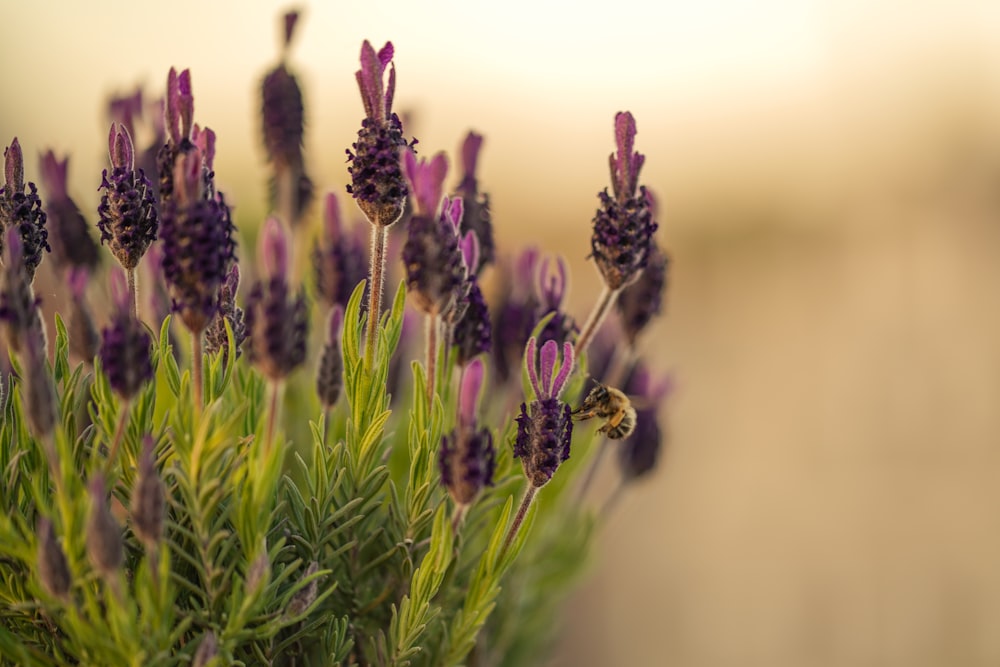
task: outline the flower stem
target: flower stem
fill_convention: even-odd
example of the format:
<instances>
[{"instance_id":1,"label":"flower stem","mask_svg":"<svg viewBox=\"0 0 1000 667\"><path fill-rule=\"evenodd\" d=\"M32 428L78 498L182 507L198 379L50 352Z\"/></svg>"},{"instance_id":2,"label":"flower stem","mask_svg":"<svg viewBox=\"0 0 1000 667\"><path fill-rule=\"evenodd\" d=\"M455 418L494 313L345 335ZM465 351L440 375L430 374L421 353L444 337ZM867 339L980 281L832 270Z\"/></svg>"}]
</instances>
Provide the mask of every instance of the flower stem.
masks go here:
<instances>
[{"instance_id":1,"label":"flower stem","mask_svg":"<svg viewBox=\"0 0 1000 667\"><path fill-rule=\"evenodd\" d=\"M279 408L280 381L272 381L270 384L270 402L265 435L264 452L266 457L269 453L274 440Z\"/></svg>"},{"instance_id":2,"label":"flower stem","mask_svg":"<svg viewBox=\"0 0 1000 667\"><path fill-rule=\"evenodd\" d=\"M536 494L538 488L529 483L517 513L514 518L505 540L499 556L497 562L501 562L509 549L521 526L528 510Z\"/></svg>"},{"instance_id":3,"label":"flower stem","mask_svg":"<svg viewBox=\"0 0 1000 667\"><path fill-rule=\"evenodd\" d=\"M612 357L610 368L603 379L603 383L609 386L620 387L634 366L634 351L628 347L617 347ZM597 445L598 449L590 464L577 493L578 502L582 501L592 483L598 469L610 444L610 440L603 436Z\"/></svg>"},{"instance_id":4,"label":"flower stem","mask_svg":"<svg viewBox=\"0 0 1000 667\"><path fill-rule=\"evenodd\" d=\"M365 368L368 373L372 372L376 348L378 324L379 324L384 277L385 252L387 229L375 220L373 225L372 236L372 249L371 253L368 319L365 352Z\"/></svg>"},{"instance_id":5,"label":"flower stem","mask_svg":"<svg viewBox=\"0 0 1000 667\"><path fill-rule=\"evenodd\" d=\"M452 523L452 531L453 535L457 535L467 513L468 505L464 504L456 504L453 514Z\"/></svg>"},{"instance_id":6,"label":"flower stem","mask_svg":"<svg viewBox=\"0 0 1000 667\"><path fill-rule=\"evenodd\" d=\"M107 462L107 472L110 473L115 461L117 453L124 438L124 434L129 414L129 403L125 402L122 406L121 412L109 452Z\"/></svg>"},{"instance_id":7,"label":"flower stem","mask_svg":"<svg viewBox=\"0 0 1000 667\"><path fill-rule=\"evenodd\" d=\"M138 320L138 298L136 282L135 268L131 268L126 271L129 294L129 303L132 317Z\"/></svg>"},{"instance_id":8,"label":"flower stem","mask_svg":"<svg viewBox=\"0 0 1000 667\"><path fill-rule=\"evenodd\" d=\"M437 368L437 359L438 355L437 344L439 325L439 319L437 315L427 313L426 350L427 380L427 395L428 405L432 407L435 391Z\"/></svg>"},{"instance_id":9,"label":"flower stem","mask_svg":"<svg viewBox=\"0 0 1000 667\"><path fill-rule=\"evenodd\" d=\"M605 285L581 331L577 339L574 351L577 358L584 353L618 296L620 289L611 289Z\"/></svg>"},{"instance_id":10,"label":"flower stem","mask_svg":"<svg viewBox=\"0 0 1000 667\"><path fill-rule=\"evenodd\" d=\"M200 415L203 407L203 352L202 347L201 332L192 332L192 382L194 398L194 407L196 415Z\"/></svg>"}]
</instances>

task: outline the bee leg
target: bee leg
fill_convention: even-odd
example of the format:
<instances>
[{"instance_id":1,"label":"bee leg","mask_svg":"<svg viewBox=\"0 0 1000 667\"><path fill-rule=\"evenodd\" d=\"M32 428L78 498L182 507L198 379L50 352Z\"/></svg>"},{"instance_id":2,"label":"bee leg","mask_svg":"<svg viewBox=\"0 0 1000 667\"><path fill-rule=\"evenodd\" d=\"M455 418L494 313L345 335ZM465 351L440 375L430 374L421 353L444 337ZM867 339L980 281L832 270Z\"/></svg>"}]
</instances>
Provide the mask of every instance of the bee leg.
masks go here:
<instances>
[{"instance_id":1,"label":"bee leg","mask_svg":"<svg viewBox=\"0 0 1000 667\"><path fill-rule=\"evenodd\" d=\"M572 417L576 420L580 421L585 420L592 418L596 416L596 410L590 410L586 412L582 412L583 408L579 408L579 409L571 413Z\"/></svg>"},{"instance_id":2,"label":"bee leg","mask_svg":"<svg viewBox=\"0 0 1000 667\"><path fill-rule=\"evenodd\" d=\"M599 434L607 434L611 427L610 423L607 422L597 429L596 433Z\"/></svg>"}]
</instances>

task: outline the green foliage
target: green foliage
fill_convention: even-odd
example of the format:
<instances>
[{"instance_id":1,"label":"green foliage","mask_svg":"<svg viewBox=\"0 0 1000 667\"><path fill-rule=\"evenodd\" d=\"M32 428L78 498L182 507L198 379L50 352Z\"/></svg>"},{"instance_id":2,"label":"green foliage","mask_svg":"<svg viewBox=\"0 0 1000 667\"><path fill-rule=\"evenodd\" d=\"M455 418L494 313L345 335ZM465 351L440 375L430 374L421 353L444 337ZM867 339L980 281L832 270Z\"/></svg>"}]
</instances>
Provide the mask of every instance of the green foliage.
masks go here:
<instances>
[{"instance_id":1,"label":"green foliage","mask_svg":"<svg viewBox=\"0 0 1000 667\"><path fill-rule=\"evenodd\" d=\"M475 655L476 664L525 664L540 653L540 629L551 628L555 605L589 544L593 524L568 497L565 481L543 489L508 551L501 550L525 485L519 462L512 458L513 418L499 406L516 404L522 397L508 389L483 405L498 445L496 483L461 513L439 481L438 456L442 436L455 426L457 372L446 358L438 391L429 398L423 364L412 361L412 383L393 390L411 399L410 409L401 411L387 383L402 331L405 291L401 283L380 322L377 353L370 373L364 369L364 347L363 283L354 292L343 316L344 400L328 415L320 415L317 401L285 401L274 429L269 418L283 395L304 396L313 378L300 371L285 387L270 385L230 344L229 353L205 359L205 404L195 409L188 359L178 360L170 343L170 318L163 322L153 352L156 378L128 403L115 395L100 364L70 363L66 328L58 317L51 373L56 386L61 419L50 442L32 437L25 416L21 380L8 379L0 416L0 665L185 665L195 660L199 647L215 641L217 665L461 665ZM89 481L100 473L107 481L111 511L122 528L125 561L119 573L101 574L88 554ZM165 487L165 521L161 540L152 546L139 540L130 510L136 494L143 440L152 437L156 473ZM65 595L52 591L40 569L39 518L51 520L72 583ZM291 425L309 423L310 442L290 441ZM51 469L45 452L51 443L59 463Z\"/></svg>"}]
</instances>

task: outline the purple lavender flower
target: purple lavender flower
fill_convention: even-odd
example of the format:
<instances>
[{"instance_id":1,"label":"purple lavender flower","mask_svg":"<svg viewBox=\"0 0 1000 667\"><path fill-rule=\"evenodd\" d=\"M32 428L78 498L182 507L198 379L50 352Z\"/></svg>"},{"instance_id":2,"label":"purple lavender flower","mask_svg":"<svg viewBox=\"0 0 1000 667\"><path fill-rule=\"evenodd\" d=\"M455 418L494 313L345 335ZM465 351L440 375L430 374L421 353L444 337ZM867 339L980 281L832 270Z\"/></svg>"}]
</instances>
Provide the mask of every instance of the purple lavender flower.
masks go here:
<instances>
[{"instance_id":1,"label":"purple lavender flower","mask_svg":"<svg viewBox=\"0 0 1000 667\"><path fill-rule=\"evenodd\" d=\"M345 231L338 201L335 193L328 193L325 204L324 223L324 234L314 247L312 256L317 295L331 308L337 305L345 307L357 284L366 278L368 270L368 251L365 230L357 226Z\"/></svg>"},{"instance_id":2,"label":"purple lavender flower","mask_svg":"<svg viewBox=\"0 0 1000 667\"><path fill-rule=\"evenodd\" d=\"M317 376L316 387L322 406L326 409L332 408L336 403L340 395L343 384L343 362L341 346L341 330L343 322L343 309L339 305L334 307L329 317L327 329L328 336L322 350Z\"/></svg>"},{"instance_id":3,"label":"purple lavender flower","mask_svg":"<svg viewBox=\"0 0 1000 667\"><path fill-rule=\"evenodd\" d=\"M280 167L300 168L302 163L302 152L304 128L304 110L301 90L295 77L286 66L287 54L298 18L298 12L293 11L285 14L284 19L285 28L280 63L265 76L262 85L262 120L264 144L267 151L269 161Z\"/></svg>"},{"instance_id":4,"label":"purple lavender flower","mask_svg":"<svg viewBox=\"0 0 1000 667\"><path fill-rule=\"evenodd\" d=\"M535 279L535 287L538 306L535 323L552 314L551 318L538 334L540 340L554 340L558 343L562 343L570 339L578 330L573 318L561 309L568 292L568 272L565 261L560 255L551 260L548 256L541 260ZM554 264L554 270L550 270Z\"/></svg>"},{"instance_id":5,"label":"purple lavender flower","mask_svg":"<svg viewBox=\"0 0 1000 667\"><path fill-rule=\"evenodd\" d=\"M483 383L484 369L482 360L476 359L467 366L463 374L459 397L458 422L454 430L443 437L439 457L439 466L442 482L458 505L469 505L484 486L492 486L495 467L495 456L492 434L488 428L477 428L476 413Z\"/></svg>"},{"instance_id":6,"label":"purple lavender flower","mask_svg":"<svg viewBox=\"0 0 1000 667\"><path fill-rule=\"evenodd\" d=\"M194 105L190 73L187 69L178 74L173 66L168 72L167 93L164 102L164 117L167 140L159 150L157 157L157 169L159 177L159 195L161 206L173 198L174 192L175 165L180 157L196 148L192 138Z\"/></svg>"},{"instance_id":7,"label":"purple lavender flower","mask_svg":"<svg viewBox=\"0 0 1000 667\"><path fill-rule=\"evenodd\" d=\"M65 553L60 545L52 523L48 518L41 516L38 521L37 533L38 537L37 558L37 566L39 581L51 596L65 599L71 586L71 575Z\"/></svg>"},{"instance_id":8,"label":"purple lavender flower","mask_svg":"<svg viewBox=\"0 0 1000 667\"><path fill-rule=\"evenodd\" d=\"M479 245L475 232L469 231L463 239L461 245L464 263L470 273L465 283L464 289L460 290L458 305L449 312L449 318L453 323L453 341L458 350L458 364L464 366L469 363L476 355L489 352L491 347L491 328L489 312L475 273L468 268L479 265Z\"/></svg>"},{"instance_id":9,"label":"purple lavender flower","mask_svg":"<svg viewBox=\"0 0 1000 667\"><path fill-rule=\"evenodd\" d=\"M22 240L17 228L9 227L0 237L5 239L2 256L3 262L0 268L0 324L2 324L8 348L18 354L27 349L32 340L39 340L41 349L45 347L45 334L38 308L39 301L35 296L31 286L31 279L26 264Z\"/></svg>"},{"instance_id":10,"label":"purple lavender flower","mask_svg":"<svg viewBox=\"0 0 1000 667\"><path fill-rule=\"evenodd\" d=\"M124 561L123 541L121 528L110 511L105 483L102 475L96 474L89 484L91 507L86 530L86 543L89 556L96 569L105 576L114 575L121 567Z\"/></svg>"},{"instance_id":11,"label":"purple lavender flower","mask_svg":"<svg viewBox=\"0 0 1000 667\"><path fill-rule=\"evenodd\" d=\"M500 290L501 300L497 307L492 334L494 366L499 383L505 383L510 377L515 376L520 365L524 347L535 326L538 303L534 277L537 273L539 253L536 248L529 247L522 252L512 267L510 261L500 262L502 286Z\"/></svg>"},{"instance_id":12,"label":"purple lavender flower","mask_svg":"<svg viewBox=\"0 0 1000 667\"><path fill-rule=\"evenodd\" d=\"M36 270L42 259L42 250L50 251L46 226L47 217L37 192L37 186L32 182L27 182L28 192L25 193L23 154L16 136L10 146L5 149L5 184L0 189L0 232L13 228L18 232L21 242L21 253L29 284L33 280ZM4 239L0 233L0 253L3 253Z\"/></svg>"},{"instance_id":13,"label":"purple lavender flower","mask_svg":"<svg viewBox=\"0 0 1000 667\"><path fill-rule=\"evenodd\" d=\"M110 178L107 169L102 174L101 189L105 191L98 209L102 244L107 243L113 255L127 271L135 268L150 245L156 238L158 226L158 213L151 183L142 170L135 170L134 149L131 138L123 125L112 125L109 137L109 150L112 167Z\"/></svg>"},{"instance_id":14,"label":"purple lavender flower","mask_svg":"<svg viewBox=\"0 0 1000 667\"><path fill-rule=\"evenodd\" d=\"M108 378L110 386L123 400L127 401L134 397L145 384L152 379L153 373L151 354L152 340L146 329L130 312L130 296L124 282L124 277L119 273L112 273L112 291L115 307L109 326L103 329L99 354L103 368Z\"/></svg>"},{"instance_id":15,"label":"purple lavender flower","mask_svg":"<svg viewBox=\"0 0 1000 667\"><path fill-rule=\"evenodd\" d=\"M133 530L136 535L148 549L154 549L162 538L165 514L165 487L157 472L155 456L155 444L151 436L146 435L143 440L143 449L139 464L138 477L134 488L130 506Z\"/></svg>"},{"instance_id":16,"label":"purple lavender flower","mask_svg":"<svg viewBox=\"0 0 1000 667\"><path fill-rule=\"evenodd\" d=\"M526 345L524 362L527 368L530 384L534 397L530 404L522 403L520 415L516 418L518 429L514 447L514 456L521 459L526 476L534 488L540 487L549 481L561 463L569 458L573 425L570 406L559 399L571 374L574 363L573 346L568 342L564 343L561 363L558 357L558 344L551 339L542 346L540 354L536 357L537 338L531 337Z\"/></svg>"},{"instance_id":17,"label":"purple lavender flower","mask_svg":"<svg viewBox=\"0 0 1000 667\"><path fill-rule=\"evenodd\" d=\"M462 199L445 199L439 216L437 215L447 169L447 158L440 152L430 161L418 159L408 150L403 159L405 173L414 193L416 210L408 225L408 234L402 255L407 274L407 287L418 308L424 312L433 315L445 314L455 305L466 278L466 270L459 245L457 233L462 215Z\"/></svg>"},{"instance_id":18,"label":"purple lavender flower","mask_svg":"<svg viewBox=\"0 0 1000 667\"><path fill-rule=\"evenodd\" d=\"M86 300L85 293L89 278L89 274L86 269L78 268L69 270L68 279L71 297L69 321L67 325L70 351L80 359L90 365L98 351L100 343L100 337L95 326L92 314Z\"/></svg>"},{"instance_id":19,"label":"purple lavender flower","mask_svg":"<svg viewBox=\"0 0 1000 667\"><path fill-rule=\"evenodd\" d=\"M470 272L478 275L484 266L493 262L495 258L495 249L490 208L489 195L479 192L476 174L479 154L483 140L482 135L470 131L463 142L461 153L463 176L456 190L456 195L462 198L465 208L461 229L463 236L470 231L474 232L479 241L480 253L475 266L470 266Z\"/></svg>"},{"instance_id":20,"label":"purple lavender flower","mask_svg":"<svg viewBox=\"0 0 1000 667\"><path fill-rule=\"evenodd\" d=\"M634 347L638 336L655 316L661 312L664 294L667 284L667 274L669 259L659 248L654 241L651 245L647 266L635 281L623 289L618 298L616 305L625 335L630 345Z\"/></svg>"},{"instance_id":21,"label":"purple lavender flower","mask_svg":"<svg viewBox=\"0 0 1000 667\"><path fill-rule=\"evenodd\" d=\"M241 347L247 335L245 321L244 311L236 305L236 297L240 281L239 265L234 262L230 268L220 290L219 297L219 309L206 331L206 351L210 354L216 354L222 351L224 364L228 359L228 337L226 329L227 321L231 329L237 358L241 353Z\"/></svg>"},{"instance_id":22,"label":"purple lavender flower","mask_svg":"<svg viewBox=\"0 0 1000 667\"><path fill-rule=\"evenodd\" d=\"M672 377L668 375L654 383L652 375L646 366L639 364L634 370L625 386L626 391L637 398L636 405L636 428L629 437L622 441L618 453L619 466L625 482L630 482L647 475L654 469L660 457L665 439L665 434L659 422L659 413L663 403L673 390L674 386Z\"/></svg>"},{"instance_id":23,"label":"purple lavender flower","mask_svg":"<svg viewBox=\"0 0 1000 667\"><path fill-rule=\"evenodd\" d=\"M608 289L617 290L631 283L647 265L652 235L656 228L644 188L638 186L638 177L645 158L633 149L636 127L634 119L629 112L618 112L615 119L617 154L610 155L610 166L614 197L610 196L606 189L599 194L601 205L593 219L592 255Z\"/></svg>"},{"instance_id":24,"label":"purple lavender flower","mask_svg":"<svg viewBox=\"0 0 1000 667\"><path fill-rule=\"evenodd\" d=\"M92 271L99 263L98 247L91 236L88 224L77 205L68 194L67 187L68 157L61 160L57 159L53 151L49 150L41 156L41 180L47 195L46 202L47 224L52 253L57 269L80 268Z\"/></svg>"},{"instance_id":25,"label":"purple lavender flower","mask_svg":"<svg viewBox=\"0 0 1000 667\"><path fill-rule=\"evenodd\" d=\"M219 288L225 280L230 263L235 261L235 243L232 237L234 229L228 208L221 193L210 199L204 198L203 162L200 150L196 146L181 156L177 161L174 181L175 191L173 198L166 202L162 211L160 231L163 247L162 267L174 308L190 332L199 333L210 323L218 308Z\"/></svg>"},{"instance_id":26,"label":"purple lavender flower","mask_svg":"<svg viewBox=\"0 0 1000 667\"><path fill-rule=\"evenodd\" d=\"M292 300L288 280L288 252L286 236L279 220L272 217L267 220L261 233L259 246L260 264L264 269L265 280L254 285L246 302L245 319L249 338L248 357L271 381L280 381L305 361L308 318L305 296L302 291Z\"/></svg>"},{"instance_id":27,"label":"purple lavender flower","mask_svg":"<svg viewBox=\"0 0 1000 667\"><path fill-rule=\"evenodd\" d=\"M408 192L400 168L399 151L407 145L399 117L391 110L395 86L394 47L389 41L377 53L366 39L361 48L361 68L356 74L366 115L358 134L358 139L347 152L352 183L347 189L372 224L384 227L390 226L400 218ZM385 67L390 66L388 84L384 82Z\"/></svg>"}]
</instances>

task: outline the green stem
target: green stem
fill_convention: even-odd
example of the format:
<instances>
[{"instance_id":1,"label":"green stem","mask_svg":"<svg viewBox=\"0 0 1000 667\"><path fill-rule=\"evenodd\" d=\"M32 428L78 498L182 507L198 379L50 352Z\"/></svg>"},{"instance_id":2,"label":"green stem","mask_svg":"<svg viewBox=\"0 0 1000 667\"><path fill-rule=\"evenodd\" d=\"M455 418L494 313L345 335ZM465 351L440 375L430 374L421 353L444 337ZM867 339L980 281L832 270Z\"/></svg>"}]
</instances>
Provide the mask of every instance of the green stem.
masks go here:
<instances>
[{"instance_id":1,"label":"green stem","mask_svg":"<svg viewBox=\"0 0 1000 667\"><path fill-rule=\"evenodd\" d=\"M537 491L539 489L529 482L528 487L521 502L521 504L509 530L496 563L501 563L510 547L520 528Z\"/></svg>"},{"instance_id":2,"label":"green stem","mask_svg":"<svg viewBox=\"0 0 1000 667\"><path fill-rule=\"evenodd\" d=\"M436 382L438 353L437 344L439 325L439 316L429 313L426 317L427 326L426 337L427 392L428 406L432 408Z\"/></svg>"},{"instance_id":3,"label":"green stem","mask_svg":"<svg viewBox=\"0 0 1000 667\"><path fill-rule=\"evenodd\" d=\"M280 381L272 381L270 384L270 400L265 437L265 442L264 453L266 458L270 451L274 440L277 422L277 418L279 407Z\"/></svg>"},{"instance_id":4,"label":"green stem","mask_svg":"<svg viewBox=\"0 0 1000 667\"><path fill-rule=\"evenodd\" d=\"M194 407L196 415L200 416L203 406L203 352L202 347L201 332L192 332L192 383L194 398Z\"/></svg>"},{"instance_id":5,"label":"green stem","mask_svg":"<svg viewBox=\"0 0 1000 667\"><path fill-rule=\"evenodd\" d=\"M108 455L106 472L109 474L113 468L117 453L123 440L129 413L129 402L126 401L122 406L121 412Z\"/></svg>"},{"instance_id":6,"label":"green stem","mask_svg":"<svg viewBox=\"0 0 1000 667\"><path fill-rule=\"evenodd\" d=\"M581 330L576 342L574 352L578 359L586 350L620 292L620 289L611 290L606 284Z\"/></svg>"},{"instance_id":7,"label":"green stem","mask_svg":"<svg viewBox=\"0 0 1000 667\"><path fill-rule=\"evenodd\" d=\"M381 304L384 280L385 256L387 229L376 221L373 221L370 273L368 320L367 327L365 353L365 370L370 374L373 368L376 349L378 324L380 319Z\"/></svg>"}]
</instances>

